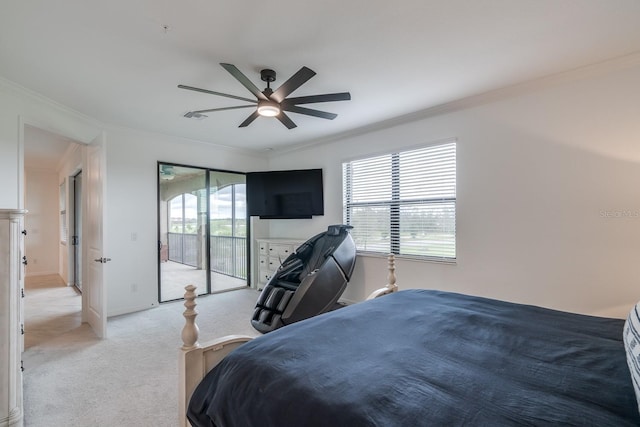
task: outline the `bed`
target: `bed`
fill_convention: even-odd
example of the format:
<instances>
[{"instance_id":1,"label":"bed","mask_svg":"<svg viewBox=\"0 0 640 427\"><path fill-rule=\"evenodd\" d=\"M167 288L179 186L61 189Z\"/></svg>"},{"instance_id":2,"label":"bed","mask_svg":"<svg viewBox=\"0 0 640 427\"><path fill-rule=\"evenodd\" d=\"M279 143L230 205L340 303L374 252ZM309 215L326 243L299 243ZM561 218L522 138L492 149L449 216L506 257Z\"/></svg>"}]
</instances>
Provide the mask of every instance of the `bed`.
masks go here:
<instances>
[{"instance_id":1,"label":"bed","mask_svg":"<svg viewBox=\"0 0 640 427\"><path fill-rule=\"evenodd\" d=\"M285 327L255 339L236 336L203 345L197 344L197 328L189 310L195 308L194 295L185 302L187 323L183 332L182 361L196 366L192 371L183 364L182 375L183 406L193 426L406 426L433 425L521 425L640 426L640 417L623 341L624 320L594 317L454 293L431 290L405 290L396 292L395 277L391 271L389 284L371 297L385 295Z\"/></svg>"}]
</instances>

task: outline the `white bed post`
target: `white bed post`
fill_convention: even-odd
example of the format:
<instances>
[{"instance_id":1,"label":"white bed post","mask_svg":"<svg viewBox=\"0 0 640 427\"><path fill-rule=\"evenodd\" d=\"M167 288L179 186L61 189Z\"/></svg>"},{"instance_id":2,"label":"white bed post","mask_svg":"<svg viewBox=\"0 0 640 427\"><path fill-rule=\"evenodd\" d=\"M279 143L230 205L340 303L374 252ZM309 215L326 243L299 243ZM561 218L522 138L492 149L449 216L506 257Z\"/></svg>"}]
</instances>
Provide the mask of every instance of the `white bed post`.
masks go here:
<instances>
[{"instance_id":1,"label":"white bed post","mask_svg":"<svg viewBox=\"0 0 640 427\"><path fill-rule=\"evenodd\" d=\"M195 321L195 319L198 314L196 309L197 303L195 302L196 296L195 289L197 288L193 285L187 285L185 288L186 291L184 295L185 302L184 305L186 309L183 314L185 318L186 322L181 334L183 342L182 349L186 350L194 348L199 346L198 341L199 329Z\"/></svg>"},{"instance_id":2,"label":"white bed post","mask_svg":"<svg viewBox=\"0 0 640 427\"><path fill-rule=\"evenodd\" d=\"M399 289L396 283L395 266L395 258L394 254L388 254L388 277L387 279L388 283L382 288L376 290L369 295L366 300L374 299L375 298L395 292Z\"/></svg>"},{"instance_id":3,"label":"white bed post","mask_svg":"<svg viewBox=\"0 0 640 427\"><path fill-rule=\"evenodd\" d=\"M181 333L183 344L179 351L179 427L186 427L190 425L186 417L188 403L195 389L210 369L216 365L234 349L254 338L250 336L230 335L200 344L198 340L199 332L195 319L198 314L196 308L196 287L192 285L186 285L184 297L186 309L183 313L185 324Z\"/></svg>"},{"instance_id":4,"label":"white bed post","mask_svg":"<svg viewBox=\"0 0 640 427\"><path fill-rule=\"evenodd\" d=\"M388 284L385 286L391 291L389 292L394 292L398 290L396 282L397 281L395 273L395 258L394 254L388 254Z\"/></svg>"},{"instance_id":5,"label":"white bed post","mask_svg":"<svg viewBox=\"0 0 640 427\"><path fill-rule=\"evenodd\" d=\"M181 334L183 344L180 351L179 364L179 423L180 427L186 427L190 425L187 420L186 415L187 403L196 386L202 378L202 369L187 369L198 364L202 357L200 351L198 351L200 346L198 342L199 329L195 321L198 311L194 308L198 305L195 301L197 295L195 294L196 286L188 284L185 288L184 300L185 299L184 305L186 309L183 313L186 322Z\"/></svg>"}]
</instances>

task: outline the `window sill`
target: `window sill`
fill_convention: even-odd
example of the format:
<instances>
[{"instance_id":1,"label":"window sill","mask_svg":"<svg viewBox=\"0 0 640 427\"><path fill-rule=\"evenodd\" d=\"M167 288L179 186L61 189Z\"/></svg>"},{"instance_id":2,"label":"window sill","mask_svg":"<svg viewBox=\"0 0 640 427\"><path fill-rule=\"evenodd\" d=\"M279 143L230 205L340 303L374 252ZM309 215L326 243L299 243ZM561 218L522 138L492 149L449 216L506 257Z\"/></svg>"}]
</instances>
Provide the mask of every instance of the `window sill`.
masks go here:
<instances>
[{"instance_id":1,"label":"window sill","mask_svg":"<svg viewBox=\"0 0 640 427\"><path fill-rule=\"evenodd\" d=\"M457 265L457 259L451 259L433 258L420 256L404 255L395 255L395 260L403 260L420 262L453 265ZM357 256L367 257L374 258L382 258L386 259L389 255L375 252L357 251Z\"/></svg>"}]
</instances>

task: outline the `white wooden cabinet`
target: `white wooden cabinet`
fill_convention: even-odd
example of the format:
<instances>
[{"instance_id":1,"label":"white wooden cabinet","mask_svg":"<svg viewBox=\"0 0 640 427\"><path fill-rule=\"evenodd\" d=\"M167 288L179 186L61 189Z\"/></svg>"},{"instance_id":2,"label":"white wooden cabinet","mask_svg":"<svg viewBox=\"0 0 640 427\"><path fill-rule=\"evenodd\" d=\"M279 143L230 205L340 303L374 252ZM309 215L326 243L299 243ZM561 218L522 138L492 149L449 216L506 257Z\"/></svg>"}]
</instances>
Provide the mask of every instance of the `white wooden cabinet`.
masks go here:
<instances>
[{"instance_id":1,"label":"white wooden cabinet","mask_svg":"<svg viewBox=\"0 0 640 427\"><path fill-rule=\"evenodd\" d=\"M306 240L292 239L278 239L256 239L256 249L255 258L257 261L257 288L262 289L281 264L290 254L294 253L296 248L302 244Z\"/></svg>"},{"instance_id":2,"label":"white wooden cabinet","mask_svg":"<svg viewBox=\"0 0 640 427\"><path fill-rule=\"evenodd\" d=\"M0 359L0 427L9 426L23 426L23 398L22 363L23 337L22 300L24 281L24 263L26 259L24 254L23 233L23 219L25 211L0 209L0 348L2 352Z\"/></svg>"}]
</instances>

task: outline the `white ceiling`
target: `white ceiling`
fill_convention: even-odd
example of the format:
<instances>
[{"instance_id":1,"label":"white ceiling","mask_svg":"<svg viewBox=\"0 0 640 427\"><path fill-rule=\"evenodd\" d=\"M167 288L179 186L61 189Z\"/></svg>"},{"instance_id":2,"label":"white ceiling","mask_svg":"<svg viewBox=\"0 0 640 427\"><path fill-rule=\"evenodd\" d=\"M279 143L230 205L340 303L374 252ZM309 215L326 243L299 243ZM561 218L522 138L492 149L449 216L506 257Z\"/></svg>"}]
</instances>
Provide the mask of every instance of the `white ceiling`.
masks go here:
<instances>
[{"instance_id":1,"label":"white ceiling","mask_svg":"<svg viewBox=\"0 0 640 427\"><path fill-rule=\"evenodd\" d=\"M640 0L408 0L392 2L375 0L323 1L281 0L264 1L162 0L3 0L0 15L0 76L101 121L107 123L242 148L266 149L316 141L465 97L640 51ZM278 74L275 88L305 64L318 73L291 96L350 91L353 100L307 106L340 114L332 121L290 113L298 128L287 130L278 120L260 117L247 128L236 127L252 112L248 109L217 112L200 121L182 117L186 111L244 104L230 99L177 89L179 83L252 98L251 94L218 64L223 61L234 64L262 89L258 70L272 67Z\"/></svg>"}]
</instances>

